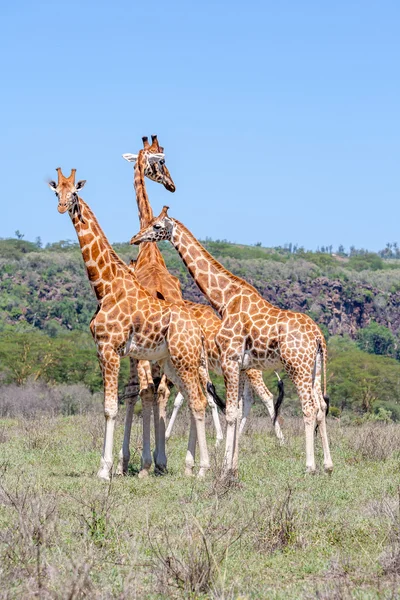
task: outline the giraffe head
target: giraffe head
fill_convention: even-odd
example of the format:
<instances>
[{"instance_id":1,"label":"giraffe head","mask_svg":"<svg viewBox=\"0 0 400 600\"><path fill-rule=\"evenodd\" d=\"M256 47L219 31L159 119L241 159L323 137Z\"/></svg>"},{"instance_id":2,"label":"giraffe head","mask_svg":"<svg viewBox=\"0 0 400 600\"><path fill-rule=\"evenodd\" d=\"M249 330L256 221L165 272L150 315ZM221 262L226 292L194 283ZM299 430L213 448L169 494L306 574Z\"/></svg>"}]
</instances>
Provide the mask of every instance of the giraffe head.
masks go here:
<instances>
[{"instance_id":1,"label":"giraffe head","mask_svg":"<svg viewBox=\"0 0 400 600\"><path fill-rule=\"evenodd\" d=\"M79 208L78 195L78 191L82 189L86 182L86 180L79 181L75 184L75 177L76 169L71 169L70 177L65 177L62 173L61 168L57 168L56 170L58 174L58 182L52 181L49 182L49 186L55 193L58 199L58 211L62 214L68 211L70 211L73 215L76 211L81 221L82 219Z\"/></svg>"},{"instance_id":2,"label":"giraffe head","mask_svg":"<svg viewBox=\"0 0 400 600\"><path fill-rule=\"evenodd\" d=\"M163 240L170 240L172 236L174 225L174 220L169 217L167 212L169 208L168 206L164 206L159 216L154 218L149 226L144 228L131 239L130 243L136 245L137 245L143 242L155 242Z\"/></svg>"},{"instance_id":3,"label":"giraffe head","mask_svg":"<svg viewBox=\"0 0 400 600\"><path fill-rule=\"evenodd\" d=\"M150 145L147 137L143 137L143 149L141 149L137 155L131 154L123 154L123 157L130 162L142 162L145 176L154 181L163 185L169 192L175 192L175 185L168 169L165 163L164 148L160 146L156 135L152 135L152 144Z\"/></svg>"}]
</instances>

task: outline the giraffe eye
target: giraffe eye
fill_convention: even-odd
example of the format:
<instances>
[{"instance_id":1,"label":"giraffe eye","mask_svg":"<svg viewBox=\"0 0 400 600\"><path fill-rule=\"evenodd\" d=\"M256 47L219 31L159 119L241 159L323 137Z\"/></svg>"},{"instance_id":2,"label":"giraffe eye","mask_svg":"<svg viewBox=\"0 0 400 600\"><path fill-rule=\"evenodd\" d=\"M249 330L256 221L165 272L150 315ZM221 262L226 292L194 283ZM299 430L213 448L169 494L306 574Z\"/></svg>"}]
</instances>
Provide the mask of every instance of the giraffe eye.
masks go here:
<instances>
[{"instance_id":1,"label":"giraffe eye","mask_svg":"<svg viewBox=\"0 0 400 600\"><path fill-rule=\"evenodd\" d=\"M165 160L163 159L162 158L159 162L159 163L162 167L165 163Z\"/></svg>"},{"instance_id":2,"label":"giraffe eye","mask_svg":"<svg viewBox=\"0 0 400 600\"><path fill-rule=\"evenodd\" d=\"M158 230L160 230L162 227L163 226L159 223L157 223L153 225L153 229Z\"/></svg>"}]
</instances>

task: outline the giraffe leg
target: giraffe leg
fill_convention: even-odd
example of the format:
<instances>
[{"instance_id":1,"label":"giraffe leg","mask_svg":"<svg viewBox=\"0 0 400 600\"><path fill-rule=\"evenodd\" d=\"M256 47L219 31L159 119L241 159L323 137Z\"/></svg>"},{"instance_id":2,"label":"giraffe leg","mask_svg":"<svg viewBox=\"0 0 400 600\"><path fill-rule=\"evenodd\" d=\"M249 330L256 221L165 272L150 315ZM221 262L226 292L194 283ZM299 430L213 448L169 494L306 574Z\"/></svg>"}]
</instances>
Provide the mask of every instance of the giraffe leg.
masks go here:
<instances>
[{"instance_id":1,"label":"giraffe leg","mask_svg":"<svg viewBox=\"0 0 400 600\"><path fill-rule=\"evenodd\" d=\"M234 476L237 477L238 475L239 448L239 439L240 435L239 430L242 418L243 410L243 398L244 394L245 378L243 377L243 373L240 373L239 385L238 406L236 422L236 430L234 451L232 461L232 471Z\"/></svg>"},{"instance_id":2,"label":"giraffe leg","mask_svg":"<svg viewBox=\"0 0 400 600\"><path fill-rule=\"evenodd\" d=\"M200 464L200 468L198 474L198 478L203 478L210 467L206 438L205 425L205 407L201 410L194 410L194 417L196 426L197 438L199 445Z\"/></svg>"},{"instance_id":3,"label":"giraffe leg","mask_svg":"<svg viewBox=\"0 0 400 600\"><path fill-rule=\"evenodd\" d=\"M181 343L182 325L182 320L172 313L168 329L168 339L169 355L164 364L164 371L166 375L182 393L184 397L188 399L190 409L195 421L197 438L199 445L200 464L199 477L203 476L210 466L205 431L205 410L207 401L202 389L200 375L204 350L201 338L201 330L188 312L189 319L185 331L186 335L185 344Z\"/></svg>"},{"instance_id":4,"label":"giraffe leg","mask_svg":"<svg viewBox=\"0 0 400 600\"><path fill-rule=\"evenodd\" d=\"M248 416L249 416L254 399L253 393L248 380L246 374L244 374L245 378L244 392L243 397L243 412L239 428L239 436L242 434L246 424Z\"/></svg>"},{"instance_id":5,"label":"giraffe leg","mask_svg":"<svg viewBox=\"0 0 400 600\"><path fill-rule=\"evenodd\" d=\"M164 374L158 387L157 394L157 419L155 411L155 422L157 420L158 426L156 441L157 442L155 454L154 455L155 467L158 473L163 473L167 471L167 461L165 444L166 436L165 432L166 428L166 407L170 392L166 376Z\"/></svg>"},{"instance_id":6,"label":"giraffe leg","mask_svg":"<svg viewBox=\"0 0 400 600\"><path fill-rule=\"evenodd\" d=\"M197 438L196 423L193 415L191 412L190 419L190 430L188 443L188 447L185 462L185 475L189 477L193 476L193 470L195 462L195 454Z\"/></svg>"},{"instance_id":7,"label":"giraffe leg","mask_svg":"<svg viewBox=\"0 0 400 600\"><path fill-rule=\"evenodd\" d=\"M137 364L138 373L140 388L140 395L142 403L143 439L141 462L141 469L139 473L139 479L147 476L151 467L152 462L151 449L151 435L150 431L151 427L151 417L154 400L154 384L152 376L151 366L148 361L140 360Z\"/></svg>"},{"instance_id":8,"label":"giraffe leg","mask_svg":"<svg viewBox=\"0 0 400 600\"><path fill-rule=\"evenodd\" d=\"M306 473L315 474L316 470L314 451L314 442L316 422L316 417L315 413L311 416L304 416L305 431L306 439Z\"/></svg>"},{"instance_id":9,"label":"giraffe leg","mask_svg":"<svg viewBox=\"0 0 400 600\"><path fill-rule=\"evenodd\" d=\"M231 475L233 471L233 458L236 446L236 436L238 435L237 426L238 403L239 397L239 364L235 361L221 360L221 364L224 376L226 388L226 419L227 420L225 454L223 463L222 474L223 478Z\"/></svg>"},{"instance_id":10,"label":"giraffe leg","mask_svg":"<svg viewBox=\"0 0 400 600\"><path fill-rule=\"evenodd\" d=\"M162 374L160 365L157 363L151 365L150 370L150 378L153 383L154 387L153 406L152 406L154 422L154 431L155 447L153 453L153 457L154 463L156 463L158 451L159 439L159 399L158 388L161 381Z\"/></svg>"},{"instance_id":11,"label":"giraffe leg","mask_svg":"<svg viewBox=\"0 0 400 600\"><path fill-rule=\"evenodd\" d=\"M323 396L321 386L321 360L318 354L314 387L314 394L318 403L317 421L319 428L324 455L324 468L326 472L331 473L333 470L333 462L330 454L329 443L327 434L326 419L326 413L327 405Z\"/></svg>"},{"instance_id":12,"label":"giraffe leg","mask_svg":"<svg viewBox=\"0 0 400 600\"><path fill-rule=\"evenodd\" d=\"M326 405L324 401L324 407L319 413L317 417L322 444L323 448L324 456L324 468L327 473L331 473L333 470L333 462L330 453L329 443L327 434L326 421L326 415L325 411L326 409Z\"/></svg>"},{"instance_id":13,"label":"giraffe leg","mask_svg":"<svg viewBox=\"0 0 400 600\"><path fill-rule=\"evenodd\" d=\"M203 352L201 365L199 371L199 375L202 386L206 393L207 399L208 404L212 412L212 416L215 430L216 430L216 441L215 446L218 447L220 443L223 439L223 434L220 422L218 413L218 409L213 397L208 390L208 382L210 381L208 369L208 362L207 357L205 351Z\"/></svg>"},{"instance_id":14,"label":"giraffe leg","mask_svg":"<svg viewBox=\"0 0 400 600\"><path fill-rule=\"evenodd\" d=\"M211 395L207 393L207 399L209 407L211 408L213 421L216 432L216 441L215 446L218 447L223 439L223 434L219 418L217 405Z\"/></svg>"},{"instance_id":15,"label":"giraffe leg","mask_svg":"<svg viewBox=\"0 0 400 600\"><path fill-rule=\"evenodd\" d=\"M138 382L137 363L136 359L130 358L130 376L128 384L125 388L126 410L123 444L122 448L119 454L119 460L115 475L125 475L127 474L130 457L130 442L132 423L134 411L134 408L138 398L139 388Z\"/></svg>"},{"instance_id":16,"label":"giraffe leg","mask_svg":"<svg viewBox=\"0 0 400 600\"><path fill-rule=\"evenodd\" d=\"M175 399L174 404L173 412L170 419L166 432L166 440L168 441L171 436L172 430L178 413L184 401L184 397L183 396L179 391Z\"/></svg>"},{"instance_id":17,"label":"giraffe leg","mask_svg":"<svg viewBox=\"0 0 400 600\"><path fill-rule=\"evenodd\" d=\"M199 445L200 467L198 474L200 478L204 476L210 466L209 458L206 439L205 424L205 409L207 401L202 391L199 378L198 373L184 369L178 374L173 367L173 359L171 356L170 366L167 366L169 361L166 362L167 375L189 400L189 405L191 412L191 424L188 449L186 460L186 475L194 464L195 452L194 452L196 437Z\"/></svg>"},{"instance_id":18,"label":"giraffe leg","mask_svg":"<svg viewBox=\"0 0 400 600\"><path fill-rule=\"evenodd\" d=\"M112 473L113 457L113 442L115 423L118 410L118 378L120 363L120 359L113 348L103 348L101 353L98 353L103 375L104 389L105 432L102 456L99 470L97 474L99 478L109 481Z\"/></svg>"},{"instance_id":19,"label":"giraffe leg","mask_svg":"<svg viewBox=\"0 0 400 600\"><path fill-rule=\"evenodd\" d=\"M141 469L139 473L139 478L147 477L152 464L151 443L151 435L150 431L151 425L151 416L154 400L154 390L153 386L151 386L145 390L141 390L142 409L143 427L143 444L141 460Z\"/></svg>"},{"instance_id":20,"label":"giraffe leg","mask_svg":"<svg viewBox=\"0 0 400 600\"><path fill-rule=\"evenodd\" d=\"M289 347L285 341L282 341L280 349L280 357L286 371L296 388L301 404L305 428L306 448L306 473L314 474L316 470L314 450L314 444L316 421L319 406L314 392L313 381L315 382L314 372L316 367L315 360L315 350L304 355L300 359L297 351Z\"/></svg>"},{"instance_id":21,"label":"giraffe leg","mask_svg":"<svg viewBox=\"0 0 400 600\"><path fill-rule=\"evenodd\" d=\"M275 414L273 399L273 394L269 390L264 383L261 372L251 369L245 373L249 380L253 392L259 397L266 408L273 422ZM274 427L276 436L282 446L285 442L284 437L278 420L276 420Z\"/></svg>"},{"instance_id":22,"label":"giraffe leg","mask_svg":"<svg viewBox=\"0 0 400 600\"><path fill-rule=\"evenodd\" d=\"M183 373L181 387L184 396L189 398L189 405L191 413L188 452L186 456L186 474L188 474L192 464L194 465L196 438L199 444L200 468L197 477L203 477L210 467L210 463L207 446L205 420L206 405L207 401L201 389L199 380L196 374L190 375Z\"/></svg>"},{"instance_id":23,"label":"giraffe leg","mask_svg":"<svg viewBox=\"0 0 400 600\"><path fill-rule=\"evenodd\" d=\"M126 412L124 428L124 433L123 444L119 454L119 459L116 471L116 475L126 475L128 471L128 467L130 458L130 441L132 424L135 404L136 404L138 396L133 397L126 398Z\"/></svg>"}]
</instances>

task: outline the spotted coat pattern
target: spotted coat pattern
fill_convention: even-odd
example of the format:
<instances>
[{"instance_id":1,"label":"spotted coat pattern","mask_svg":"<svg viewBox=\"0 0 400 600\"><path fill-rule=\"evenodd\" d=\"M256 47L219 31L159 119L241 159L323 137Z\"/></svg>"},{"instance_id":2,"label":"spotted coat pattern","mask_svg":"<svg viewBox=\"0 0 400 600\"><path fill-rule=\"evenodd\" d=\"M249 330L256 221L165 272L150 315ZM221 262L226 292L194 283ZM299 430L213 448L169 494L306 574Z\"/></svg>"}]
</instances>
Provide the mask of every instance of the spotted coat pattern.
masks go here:
<instances>
[{"instance_id":1,"label":"spotted coat pattern","mask_svg":"<svg viewBox=\"0 0 400 600\"><path fill-rule=\"evenodd\" d=\"M326 405L325 401L326 391L326 345L322 332L310 317L303 314L277 308L262 298L255 288L244 280L232 274L216 261L182 223L168 216L168 207L164 207L160 215L131 239L131 243L137 244L147 241L171 240L196 283L222 318L222 324L216 338L223 373L227 390L227 419L228 425L224 468L225 472L237 472L238 450L238 423L240 390L243 386L242 371L249 368L264 369L280 361L295 386L300 397L306 432L306 466L308 471L315 472L314 443L314 433L316 422L318 422L324 451L324 466L327 471L331 471L333 466L329 450L325 419ZM324 394L321 386L322 370L324 374Z\"/></svg>"},{"instance_id":2,"label":"spotted coat pattern","mask_svg":"<svg viewBox=\"0 0 400 600\"><path fill-rule=\"evenodd\" d=\"M106 430L102 461L99 476L108 480L112 466L112 451L114 424L118 409L118 376L121 357L130 356L140 360L160 360L167 375L187 397L192 411L195 416L200 448L200 468L207 469L209 462L205 443L204 420L206 401L199 379L199 371L204 353L201 329L189 310L184 306L173 305L154 297L140 285L132 269L121 260L112 248L88 205L77 194L83 186L84 182L75 183L75 169L68 178L62 174L61 169L57 169L59 182L48 183L58 197L58 211L63 213L68 211L76 231L88 277L98 302L98 308L90 324L90 329L96 344L104 382L104 410L106 421Z\"/></svg>"}]
</instances>

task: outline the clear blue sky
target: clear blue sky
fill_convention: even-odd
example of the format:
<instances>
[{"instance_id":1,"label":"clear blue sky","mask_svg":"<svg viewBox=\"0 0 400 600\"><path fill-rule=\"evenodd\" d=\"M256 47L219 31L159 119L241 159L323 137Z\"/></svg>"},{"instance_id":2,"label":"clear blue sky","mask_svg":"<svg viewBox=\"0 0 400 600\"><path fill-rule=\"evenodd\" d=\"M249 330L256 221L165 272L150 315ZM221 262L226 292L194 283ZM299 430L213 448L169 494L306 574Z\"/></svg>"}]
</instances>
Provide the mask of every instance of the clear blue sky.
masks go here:
<instances>
[{"instance_id":1,"label":"clear blue sky","mask_svg":"<svg viewBox=\"0 0 400 600\"><path fill-rule=\"evenodd\" d=\"M28 240L40 235L44 242L76 238L68 216L57 214L56 199L45 183L60 165L66 173L75 166L78 179L88 180L82 197L90 204L111 242L128 240L139 228L132 184L133 168L120 157L123 152L138 152L142 135L157 133L166 150L167 164L178 188L174 196L150 181L147 188L156 214L166 202L172 215L185 223L196 236L273 246L291 242L310 248L328 244L380 249L388 241L400 240L399 152L400 148L400 43L399 39L400 5L398 1L254 1L209 1L130 2L17 0L0 4L0 58L2 75L0 160L2 175L2 209L0 237L12 236L18 228Z\"/></svg>"}]
</instances>

